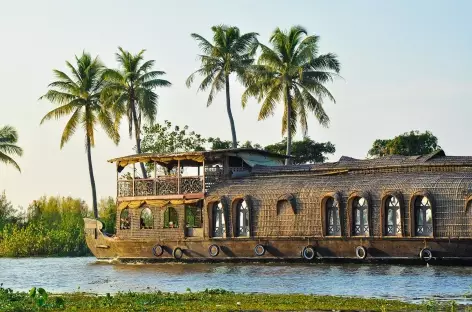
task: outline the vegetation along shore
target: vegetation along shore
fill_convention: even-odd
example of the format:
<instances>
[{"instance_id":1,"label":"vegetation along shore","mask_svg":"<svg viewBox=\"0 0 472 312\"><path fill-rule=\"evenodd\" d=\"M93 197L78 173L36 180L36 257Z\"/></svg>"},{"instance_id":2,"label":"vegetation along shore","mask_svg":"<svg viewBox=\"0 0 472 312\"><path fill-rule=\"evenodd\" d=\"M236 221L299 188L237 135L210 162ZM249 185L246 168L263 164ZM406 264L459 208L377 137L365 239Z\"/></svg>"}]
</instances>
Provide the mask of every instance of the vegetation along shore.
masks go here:
<instances>
[{"instance_id":1,"label":"vegetation along shore","mask_svg":"<svg viewBox=\"0 0 472 312\"><path fill-rule=\"evenodd\" d=\"M5 312L14 311L140 311L457 311L466 309L453 301L447 302L427 301L419 303L408 303L396 300L355 298L351 297L323 296L291 294L241 294L219 289L196 292L192 292L188 289L184 294L158 292L150 293L137 293L131 292L112 295L108 294L101 296L83 293L61 294L49 294L42 288L33 288L28 292L14 292L10 289L0 288L0 310Z\"/></svg>"}]
</instances>

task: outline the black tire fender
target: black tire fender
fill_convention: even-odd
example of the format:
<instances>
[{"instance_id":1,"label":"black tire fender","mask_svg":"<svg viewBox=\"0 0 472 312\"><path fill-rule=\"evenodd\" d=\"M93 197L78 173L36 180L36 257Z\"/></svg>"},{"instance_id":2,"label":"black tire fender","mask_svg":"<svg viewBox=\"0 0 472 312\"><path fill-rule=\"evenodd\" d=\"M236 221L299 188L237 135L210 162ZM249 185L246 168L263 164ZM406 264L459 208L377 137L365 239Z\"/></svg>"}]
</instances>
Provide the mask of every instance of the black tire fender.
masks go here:
<instances>
[{"instance_id":1,"label":"black tire fender","mask_svg":"<svg viewBox=\"0 0 472 312\"><path fill-rule=\"evenodd\" d=\"M264 255L266 250L264 246L260 244L259 244L255 246L254 251L255 255L259 256L263 256Z\"/></svg>"},{"instance_id":2,"label":"black tire fender","mask_svg":"<svg viewBox=\"0 0 472 312\"><path fill-rule=\"evenodd\" d=\"M355 250L356 256L359 259L363 260L365 259L367 255L367 251L365 247L361 246L357 246Z\"/></svg>"},{"instance_id":3,"label":"black tire fender","mask_svg":"<svg viewBox=\"0 0 472 312\"><path fill-rule=\"evenodd\" d=\"M218 255L220 251L220 249L218 245L214 244L213 244L209 246L208 251L209 255L213 257L219 256Z\"/></svg>"},{"instance_id":4,"label":"black tire fender","mask_svg":"<svg viewBox=\"0 0 472 312\"><path fill-rule=\"evenodd\" d=\"M180 247L176 247L173 251L172 254L175 259L181 259L183 255L183 251Z\"/></svg>"},{"instance_id":5,"label":"black tire fender","mask_svg":"<svg viewBox=\"0 0 472 312\"><path fill-rule=\"evenodd\" d=\"M309 245L309 246L304 247L302 251L302 257L307 260L313 260L315 258L316 254L315 248L314 247Z\"/></svg>"},{"instance_id":6,"label":"black tire fender","mask_svg":"<svg viewBox=\"0 0 472 312\"><path fill-rule=\"evenodd\" d=\"M162 246L158 244L157 244L152 248L152 252L154 256L159 257L163 254L164 250Z\"/></svg>"},{"instance_id":7,"label":"black tire fender","mask_svg":"<svg viewBox=\"0 0 472 312\"><path fill-rule=\"evenodd\" d=\"M429 262L433 257L433 253L431 249L427 248L424 248L420 251L419 255L420 259L424 261L425 262Z\"/></svg>"}]
</instances>

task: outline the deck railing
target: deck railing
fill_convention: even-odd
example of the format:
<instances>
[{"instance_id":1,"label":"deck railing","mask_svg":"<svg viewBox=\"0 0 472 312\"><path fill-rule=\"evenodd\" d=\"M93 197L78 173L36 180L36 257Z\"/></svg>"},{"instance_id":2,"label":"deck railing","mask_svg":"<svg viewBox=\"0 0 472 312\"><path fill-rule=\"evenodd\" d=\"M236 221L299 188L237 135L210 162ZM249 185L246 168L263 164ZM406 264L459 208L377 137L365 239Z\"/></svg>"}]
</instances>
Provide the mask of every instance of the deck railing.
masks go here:
<instances>
[{"instance_id":1,"label":"deck railing","mask_svg":"<svg viewBox=\"0 0 472 312\"><path fill-rule=\"evenodd\" d=\"M204 192L204 178L201 176L181 176L180 179L176 176L158 176L157 178L139 179L131 180L133 179L118 180L117 187L117 193L118 197L149 196L168 195L179 194L200 193Z\"/></svg>"}]
</instances>

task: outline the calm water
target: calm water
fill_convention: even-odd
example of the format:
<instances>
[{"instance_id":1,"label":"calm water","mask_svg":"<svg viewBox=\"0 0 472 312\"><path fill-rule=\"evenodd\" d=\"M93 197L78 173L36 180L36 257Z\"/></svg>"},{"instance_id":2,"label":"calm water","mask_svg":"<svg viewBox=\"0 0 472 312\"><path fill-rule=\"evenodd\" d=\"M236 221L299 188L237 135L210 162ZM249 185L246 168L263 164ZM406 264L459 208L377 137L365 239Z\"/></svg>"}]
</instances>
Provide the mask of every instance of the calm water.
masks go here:
<instances>
[{"instance_id":1,"label":"calm water","mask_svg":"<svg viewBox=\"0 0 472 312\"><path fill-rule=\"evenodd\" d=\"M0 283L15 290L27 291L33 286L42 287L51 292L73 292L78 290L87 292L102 293L124 291L170 291L185 292L188 287L193 291L202 290L206 288L222 288L239 292L294 293L344 295L374 297L401 298L407 300L419 300L435 297L444 299L461 298L472 285L472 267L417 266L340 264L156 264L111 264L97 262L95 258L40 258L10 259L0 258Z\"/></svg>"}]
</instances>

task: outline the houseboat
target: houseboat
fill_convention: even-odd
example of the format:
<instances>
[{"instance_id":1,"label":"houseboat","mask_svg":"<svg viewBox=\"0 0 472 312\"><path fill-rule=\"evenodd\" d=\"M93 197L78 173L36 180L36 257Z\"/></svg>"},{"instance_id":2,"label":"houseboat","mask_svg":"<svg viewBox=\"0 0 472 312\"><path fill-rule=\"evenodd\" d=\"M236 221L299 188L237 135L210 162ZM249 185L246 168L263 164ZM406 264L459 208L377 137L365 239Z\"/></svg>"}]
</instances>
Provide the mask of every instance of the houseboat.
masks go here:
<instances>
[{"instance_id":1,"label":"houseboat","mask_svg":"<svg viewBox=\"0 0 472 312\"><path fill-rule=\"evenodd\" d=\"M116 259L122 261L306 261L342 260L355 261L427 262L446 263L453 261L472 263L472 157L448 156L441 150L422 156L389 156L373 159L357 159L343 156L337 162L299 165L284 165L285 156L254 149L230 149L160 155L154 154L139 154L109 160L117 167L117 205L116 232L113 236L105 233L101 221L89 218L85 219L86 241L92 253L99 259ZM139 177L141 163L145 165L151 177Z\"/></svg>"}]
</instances>

